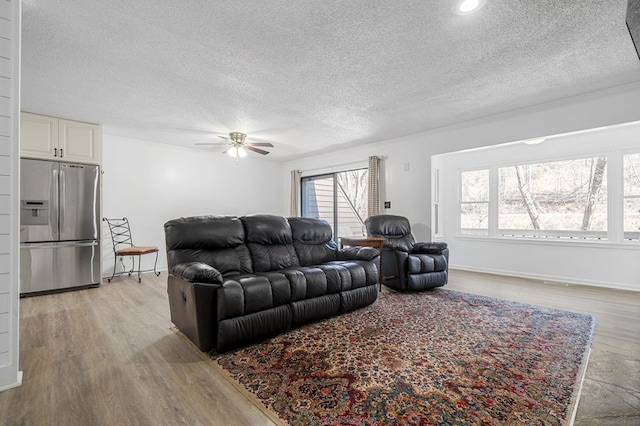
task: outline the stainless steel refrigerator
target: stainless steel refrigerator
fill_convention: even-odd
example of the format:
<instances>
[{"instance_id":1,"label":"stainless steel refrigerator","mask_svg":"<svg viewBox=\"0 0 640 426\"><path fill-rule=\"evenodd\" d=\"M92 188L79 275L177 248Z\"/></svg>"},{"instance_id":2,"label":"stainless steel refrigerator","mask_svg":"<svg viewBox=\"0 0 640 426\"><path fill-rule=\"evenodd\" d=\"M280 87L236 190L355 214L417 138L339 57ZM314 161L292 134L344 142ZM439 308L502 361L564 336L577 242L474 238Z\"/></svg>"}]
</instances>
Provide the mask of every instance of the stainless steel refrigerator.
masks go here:
<instances>
[{"instance_id":1,"label":"stainless steel refrigerator","mask_svg":"<svg viewBox=\"0 0 640 426\"><path fill-rule=\"evenodd\" d=\"M100 201L99 166L31 159L21 159L20 179L20 265L21 295L27 294L96 285L100 284Z\"/></svg>"}]
</instances>

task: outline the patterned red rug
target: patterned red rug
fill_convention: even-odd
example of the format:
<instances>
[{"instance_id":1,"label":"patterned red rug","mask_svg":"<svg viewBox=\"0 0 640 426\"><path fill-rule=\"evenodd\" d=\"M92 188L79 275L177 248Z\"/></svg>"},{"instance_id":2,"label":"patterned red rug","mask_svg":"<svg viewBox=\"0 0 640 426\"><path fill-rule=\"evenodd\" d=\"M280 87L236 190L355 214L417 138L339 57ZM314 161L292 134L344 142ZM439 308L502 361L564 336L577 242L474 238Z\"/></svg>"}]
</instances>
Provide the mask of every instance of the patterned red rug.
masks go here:
<instances>
[{"instance_id":1,"label":"patterned red rug","mask_svg":"<svg viewBox=\"0 0 640 426\"><path fill-rule=\"evenodd\" d=\"M213 362L256 397L268 409L286 423L310 425L364 425L385 424L446 425L508 425L512 424L565 425L570 420L588 357L595 320L590 316L441 289L421 294L399 294L385 289L375 304L364 309L297 329L264 342L224 354L210 353Z\"/></svg>"}]
</instances>

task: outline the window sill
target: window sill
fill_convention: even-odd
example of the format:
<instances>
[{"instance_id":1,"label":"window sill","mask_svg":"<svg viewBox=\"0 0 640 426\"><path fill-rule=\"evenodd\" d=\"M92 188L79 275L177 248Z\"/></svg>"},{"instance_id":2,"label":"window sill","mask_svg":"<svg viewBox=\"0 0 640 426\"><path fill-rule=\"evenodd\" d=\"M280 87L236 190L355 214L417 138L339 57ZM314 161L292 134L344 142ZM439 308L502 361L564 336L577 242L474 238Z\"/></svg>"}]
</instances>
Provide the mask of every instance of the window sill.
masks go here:
<instances>
[{"instance_id":1,"label":"window sill","mask_svg":"<svg viewBox=\"0 0 640 426\"><path fill-rule=\"evenodd\" d=\"M614 242L605 240L564 239L527 237L523 238L495 236L497 237L485 236L456 235L455 239L460 240L493 243L521 244L528 245L553 246L581 247L602 248L610 248L636 250L640 249L640 241L636 240L632 241Z\"/></svg>"}]
</instances>

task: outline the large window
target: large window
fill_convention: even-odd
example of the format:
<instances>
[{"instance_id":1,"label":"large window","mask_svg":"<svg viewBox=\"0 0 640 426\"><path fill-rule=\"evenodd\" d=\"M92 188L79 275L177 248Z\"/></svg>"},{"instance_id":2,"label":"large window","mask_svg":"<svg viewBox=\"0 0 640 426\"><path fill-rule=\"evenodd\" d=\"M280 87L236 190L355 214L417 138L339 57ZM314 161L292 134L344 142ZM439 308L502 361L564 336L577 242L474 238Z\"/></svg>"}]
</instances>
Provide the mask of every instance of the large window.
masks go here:
<instances>
[{"instance_id":1,"label":"large window","mask_svg":"<svg viewBox=\"0 0 640 426\"><path fill-rule=\"evenodd\" d=\"M327 220L333 228L335 241L342 236L362 236L367 234L364 225L364 221L367 216L367 192L368 170L367 168L302 178L301 185L302 196L301 197L302 206L301 212L303 217L312 217Z\"/></svg>"},{"instance_id":2,"label":"large window","mask_svg":"<svg viewBox=\"0 0 640 426\"><path fill-rule=\"evenodd\" d=\"M640 153L625 155L623 158L623 208L624 238L637 240L640 236Z\"/></svg>"},{"instance_id":3,"label":"large window","mask_svg":"<svg viewBox=\"0 0 640 426\"><path fill-rule=\"evenodd\" d=\"M606 177L607 157L595 157L591 158L504 167L499 168L498 175L498 229L500 235L519 236L556 237L606 238L607 229L607 181Z\"/></svg>"},{"instance_id":4,"label":"large window","mask_svg":"<svg viewBox=\"0 0 640 426\"><path fill-rule=\"evenodd\" d=\"M458 174L459 184L458 210L460 235L473 236L589 240L606 240L616 242L624 240L640 241L640 153L628 153L613 151L606 154L556 161L545 161L507 165L493 165L474 170L460 170Z\"/></svg>"}]
</instances>

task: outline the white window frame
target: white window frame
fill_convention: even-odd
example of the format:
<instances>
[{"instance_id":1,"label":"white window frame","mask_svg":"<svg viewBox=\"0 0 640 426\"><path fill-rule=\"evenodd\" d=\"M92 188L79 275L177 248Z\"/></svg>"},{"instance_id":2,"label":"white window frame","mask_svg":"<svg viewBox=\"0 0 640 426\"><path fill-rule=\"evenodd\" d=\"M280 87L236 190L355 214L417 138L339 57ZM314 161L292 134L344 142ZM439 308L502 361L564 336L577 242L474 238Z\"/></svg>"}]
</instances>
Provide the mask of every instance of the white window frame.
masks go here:
<instances>
[{"instance_id":1,"label":"white window frame","mask_svg":"<svg viewBox=\"0 0 640 426\"><path fill-rule=\"evenodd\" d=\"M624 187L623 183L624 179L624 160L625 156L629 155L640 154L640 150L629 150L621 152L619 158L619 179L621 183L620 194L621 203L619 203L619 214L620 216L619 231L624 241L633 242L640 242L640 231L636 231L634 236L632 238L628 238L625 234L624 227L624 205L626 200L631 199L640 199L640 195L626 195L624 192Z\"/></svg>"},{"instance_id":2,"label":"white window frame","mask_svg":"<svg viewBox=\"0 0 640 426\"><path fill-rule=\"evenodd\" d=\"M525 159L521 161L510 161L457 169L457 227L456 237L461 238L482 239L487 238L520 241L568 242L585 243L611 243L633 245L640 244L640 238L629 239L624 237L624 200L631 198L640 198L640 196L625 196L623 185L623 161L625 155L640 153L640 149L603 151L595 150L572 155L539 156ZM573 232L561 231L558 236L503 235L498 226L498 207L499 185L498 176L500 168L579 159L602 157L607 157L607 228L606 235L602 237L589 238L590 231L577 231ZM462 173L471 171L489 169L489 229L487 234L477 235L462 232L460 216L461 216Z\"/></svg>"},{"instance_id":3,"label":"white window frame","mask_svg":"<svg viewBox=\"0 0 640 426\"><path fill-rule=\"evenodd\" d=\"M492 172L490 167L480 167L482 168L464 169L458 170L458 185L457 206L458 204L457 226L459 234L463 236L480 237L485 237L490 235L491 231L491 222L492 218L491 211L492 207L491 203L492 195ZM462 201L462 173L484 171L486 170L489 174L488 189L488 200L484 201ZM486 232L478 233L476 234L472 232L474 228L466 228L464 229L470 232L464 233L462 232L463 228L461 223L462 209L462 204L486 204L488 216L487 221L487 227Z\"/></svg>"}]
</instances>

